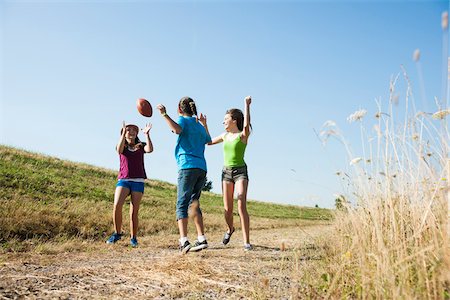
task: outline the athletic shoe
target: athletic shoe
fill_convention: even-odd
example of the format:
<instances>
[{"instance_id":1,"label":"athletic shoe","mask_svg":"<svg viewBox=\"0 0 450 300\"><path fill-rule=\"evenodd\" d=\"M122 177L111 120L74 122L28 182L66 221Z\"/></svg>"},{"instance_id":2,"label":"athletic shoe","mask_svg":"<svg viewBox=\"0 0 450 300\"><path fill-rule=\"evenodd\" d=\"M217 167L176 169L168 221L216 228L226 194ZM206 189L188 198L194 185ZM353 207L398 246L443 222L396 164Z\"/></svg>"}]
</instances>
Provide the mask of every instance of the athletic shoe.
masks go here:
<instances>
[{"instance_id":1,"label":"athletic shoe","mask_svg":"<svg viewBox=\"0 0 450 300\"><path fill-rule=\"evenodd\" d=\"M193 251L199 251L208 247L208 244L206 240L202 241L204 242L199 242L197 239L194 244L192 246L190 250Z\"/></svg>"},{"instance_id":2,"label":"athletic shoe","mask_svg":"<svg viewBox=\"0 0 450 300\"><path fill-rule=\"evenodd\" d=\"M244 251L249 251L253 250L253 246L250 244L245 244L244 247Z\"/></svg>"},{"instance_id":3,"label":"athletic shoe","mask_svg":"<svg viewBox=\"0 0 450 300\"><path fill-rule=\"evenodd\" d=\"M120 240L122 236L122 234L119 234L115 232L115 233L112 234L106 242L108 244L113 244Z\"/></svg>"},{"instance_id":4,"label":"athletic shoe","mask_svg":"<svg viewBox=\"0 0 450 300\"><path fill-rule=\"evenodd\" d=\"M136 237L132 237L130 241L131 248L132 247L134 248L138 246L138 242Z\"/></svg>"},{"instance_id":5,"label":"athletic shoe","mask_svg":"<svg viewBox=\"0 0 450 300\"><path fill-rule=\"evenodd\" d=\"M231 237L235 230L233 227L233 230L229 233L228 234L228 230L224 235L222 243L223 245L227 245L229 242Z\"/></svg>"},{"instance_id":6,"label":"athletic shoe","mask_svg":"<svg viewBox=\"0 0 450 300\"><path fill-rule=\"evenodd\" d=\"M190 245L189 241L187 241L183 244L185 245L181 245L180 243L179 249L180 247L180 251L184 254L188 253L189 252L191 248L191 243Z\"/></svg>"}]
</instances>

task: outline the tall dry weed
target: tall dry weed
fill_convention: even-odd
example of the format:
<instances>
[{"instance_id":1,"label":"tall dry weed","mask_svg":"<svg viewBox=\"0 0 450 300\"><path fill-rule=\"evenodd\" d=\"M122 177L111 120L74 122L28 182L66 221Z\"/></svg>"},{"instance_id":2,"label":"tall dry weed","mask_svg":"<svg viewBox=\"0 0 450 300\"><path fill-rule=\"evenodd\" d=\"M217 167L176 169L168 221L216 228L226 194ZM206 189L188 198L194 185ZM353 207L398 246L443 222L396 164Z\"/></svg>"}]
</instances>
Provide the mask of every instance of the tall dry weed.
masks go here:
<instances>
[{"instance_id":1,"label":"tall dry weed","mask_svg":"<svg viewBox=\"0 0 450 300\"><path fill-rule=\"evenodd\" d=\"M383 108L381 101L377 101L378 110L371 116L366 110L360 110L350 115L347 121L360 125L361 147L356 156L334 121L327 121L321 134L324 140L335 136L344 146L348 155L348 169L336 173L343 178L345 194L337 196L340 207L336 215L335 230L323 249L325 258L320 271L309 270L316 274L315 284L309 286L306 292L313 296L390 299L450 299L450 288L449 208L449 183L450 173L448 116L450 112L445 100L435 98L437 109L433 112L424 112L416 109L408 75L402 66L402 71L390 81L389 103ZM400 80L406 87L405 95L401 100L396 90ZM311 283L312 277L307 278L305 270L300 270L299 277ZM419 56L415 54L415 61L419 60Z\"/></svg>"}]
</instances>

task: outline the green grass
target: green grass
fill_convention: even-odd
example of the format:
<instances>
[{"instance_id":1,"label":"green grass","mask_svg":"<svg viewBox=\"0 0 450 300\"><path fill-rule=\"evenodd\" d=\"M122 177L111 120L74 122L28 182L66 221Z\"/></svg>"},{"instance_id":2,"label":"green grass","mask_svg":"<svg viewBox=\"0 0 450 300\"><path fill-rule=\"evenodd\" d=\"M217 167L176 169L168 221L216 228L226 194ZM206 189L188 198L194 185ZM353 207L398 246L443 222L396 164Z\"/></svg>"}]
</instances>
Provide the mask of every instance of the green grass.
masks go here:
<instances>
[{"instance_id":1,"label":"green grass","mask_svg":"<svg viewBox=\"0 0 450 300\"><path fill-rule=\"evenodd\" d=\"M112 231L112 221L111 217L117 172L84 164L70 162L47 156L0 145L0 237L1 249L5 249L5 245L14 244L17 248L17 241L33 240L54 241L66 238L103 239ZM145 191L140 211L140 234L153 234L163 231L171 233L177 232L175 217L176 186L165 182L154 180L146 180ZM267 220L278 226L301 224L307 220L330 220L332 213L325 209L299 207L258 202L249 200L248 207L254 229L267 227ZM201 206L204 213L207 230L222 230L224 226L223 217L223 204L221 195L210 193L202 193ZM124 207L124 230L128 228L128 207Z\"/></svg>"}]
</instances>

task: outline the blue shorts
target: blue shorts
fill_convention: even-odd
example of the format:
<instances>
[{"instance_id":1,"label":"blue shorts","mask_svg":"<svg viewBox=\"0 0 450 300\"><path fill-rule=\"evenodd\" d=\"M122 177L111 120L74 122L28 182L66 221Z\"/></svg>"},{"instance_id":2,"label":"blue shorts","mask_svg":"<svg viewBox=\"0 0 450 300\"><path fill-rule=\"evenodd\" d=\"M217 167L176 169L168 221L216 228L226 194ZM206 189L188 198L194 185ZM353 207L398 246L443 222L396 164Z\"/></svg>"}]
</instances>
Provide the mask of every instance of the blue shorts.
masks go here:
<instances>
[{"instance_id":1,"label":"blue shorts","mask_svg":"<svg viewBox=\"0 0 450 300\"><path fill-rule=\"evenodd\" d=\"M205 184L206 180L206 171L196 168L191 169L183 169L179 170L178 175L177 204L176 202L176 216L177 220L189 217L188 216L188 209L194 200L199 200L201 193L201 191ZM197 207L197 214L201 215L200 204Z\"/></svg>"},{"instance_id":2,"label":"blue shorts","mask_svg":"<svg viewBox=\"0 0 450 300\"><path fill-rule=\"evenodd\" d=\"M132 192L139 192L144 193L144 182L136 182L124 180L118 180L116 187L124 187L128 189Z\"/></svg>"}]
</instances>

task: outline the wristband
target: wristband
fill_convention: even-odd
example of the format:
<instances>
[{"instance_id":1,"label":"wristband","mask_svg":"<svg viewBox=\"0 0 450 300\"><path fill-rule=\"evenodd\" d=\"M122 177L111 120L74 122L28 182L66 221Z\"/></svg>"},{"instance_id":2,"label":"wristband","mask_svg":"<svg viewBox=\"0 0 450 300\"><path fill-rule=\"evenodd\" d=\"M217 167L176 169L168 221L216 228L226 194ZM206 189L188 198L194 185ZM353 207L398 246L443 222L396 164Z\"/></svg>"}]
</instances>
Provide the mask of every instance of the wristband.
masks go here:
<instances>
[{"instance_id":1,"label":"wristband","mask_svg":"<svg viewBox=\"0 0 450 300\"><path fill-rule=\"evenodd\" d=\"M167 115L166 111L165 113L161 113L161 114L163 117L167 116Z\"/></svg>"}]
</instances>

